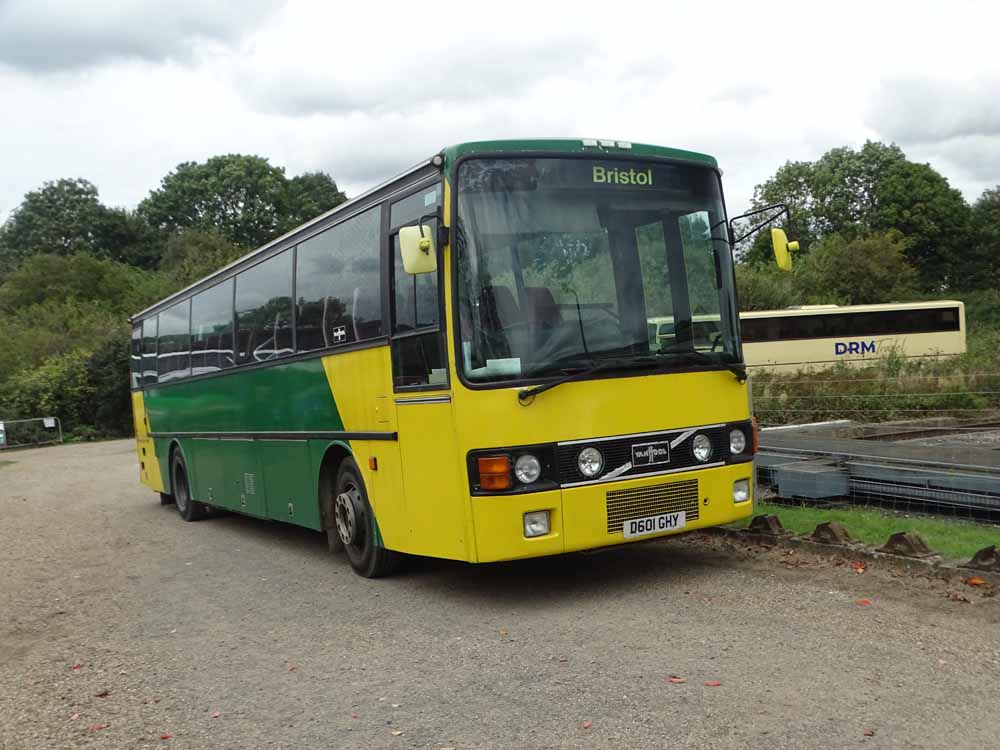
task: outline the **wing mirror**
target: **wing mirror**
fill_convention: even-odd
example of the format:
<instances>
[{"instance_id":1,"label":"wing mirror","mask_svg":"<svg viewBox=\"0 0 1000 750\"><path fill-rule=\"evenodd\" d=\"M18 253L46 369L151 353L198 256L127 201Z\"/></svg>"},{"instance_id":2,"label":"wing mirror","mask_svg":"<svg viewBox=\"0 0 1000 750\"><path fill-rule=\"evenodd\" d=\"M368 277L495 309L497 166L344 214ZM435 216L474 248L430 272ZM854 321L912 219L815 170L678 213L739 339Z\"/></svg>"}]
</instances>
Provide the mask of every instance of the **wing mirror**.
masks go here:
<instances>
[{"instance_id":1,"label":"wing mirror","mask_svg":"<svg viewBox=\"0 0 1000 750\"><path fill-rule=\"evenodd\" d=\"M433 233L431 227L425 224L400 228L399 234L400 250L404 271L412 275L429 273L436 271L436 252Z\"/></svg>"},{"instance_id":2,"label":"wing mirror","mask_svg":"<svg viewBox=\"0 0 1000 750\"><path fill-rule=\"evenodd\" d=\"M792 258L791 253L799 250L799 243L796 241L789 242L784 231L777 228L771 228L771 235L772 246L775 259L778 266L781 270L788 271L792 271Z\"/></svg>"}]
</instances>

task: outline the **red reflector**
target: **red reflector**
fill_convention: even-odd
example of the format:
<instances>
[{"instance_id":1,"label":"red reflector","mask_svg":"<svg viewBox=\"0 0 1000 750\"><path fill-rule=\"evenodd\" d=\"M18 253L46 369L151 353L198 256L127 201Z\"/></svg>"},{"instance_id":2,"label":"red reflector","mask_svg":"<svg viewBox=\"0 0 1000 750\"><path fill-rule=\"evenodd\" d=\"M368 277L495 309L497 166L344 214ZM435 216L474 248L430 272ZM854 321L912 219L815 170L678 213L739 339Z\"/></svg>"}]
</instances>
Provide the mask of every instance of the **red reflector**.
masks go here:
<instances>
[{"instance_id":1,"label":"red reflector","mask_svg":"<svg viewBox=\"0 0 1000 750\"><path fill-rule=\"evenodd\" d=\"M752 423L752 450L753 454L758 454L758 437L757 418L753 416Z\"/></svg>"}]
</instances>

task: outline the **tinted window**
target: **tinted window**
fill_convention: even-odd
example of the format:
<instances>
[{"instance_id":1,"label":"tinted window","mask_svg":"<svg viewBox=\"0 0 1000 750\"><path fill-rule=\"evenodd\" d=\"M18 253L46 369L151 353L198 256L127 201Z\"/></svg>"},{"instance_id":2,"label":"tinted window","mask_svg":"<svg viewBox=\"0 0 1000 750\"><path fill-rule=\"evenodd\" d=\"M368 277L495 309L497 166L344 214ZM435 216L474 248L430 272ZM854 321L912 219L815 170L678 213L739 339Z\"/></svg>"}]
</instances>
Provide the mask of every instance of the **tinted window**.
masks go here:
<instances>
[{"instance_id":1,"label":"tinted window","mask_svg":"<svg viewBox=\"0 0 1000 750\"><path fill-rule=\"evenodd\" d=\"M748 343L769 341L822 338L840 338L875 335L895 335L955 331L959 330L959 312L957 308L895 310L891 311L819 314L746 319L741 321L743 340Z\"/></svg>"},{"instance_id":2,"label":"tinted window","mask_svg":"<svg viewBox=\"0 0 1000 750\"><path fill-rule=\"evenodd\" d=\"M236 275L236 311L238 331L237 346L239 363L262 362L290 355L293 351L292 306L292 252L288 250Z\"/></svg>"},{"instance_id":3,"label":"tinted window","mask_svg":"<svg viewBox=\"0 0 1000 750\"><path fill-rule=\"evenodd\" d=\"M157 364L156 360L157 348L157 317L153 316L144 320L142 324L142 356L141 360L143 384L155 384L157 380Z\"/></svg>"},{"instance_id":4,"label":"tinted window","mask_svg":"<svg viewBox=\"0 0 1000 750\"><path fill-rule=\"evenodd\" d=\"M376 207L325 231L297 246L297 319L298 351L307 351L376 337L382 334L380 266L380 209Z\"/></svg>"},{"instance_id":5,"label":"tinted window","mask_svg":"<svg viewBox=\"0 0 1000 750\"><path fill-rule=\"evenodd\" d=\"M437 208L440 204L441 189L440 182L398 201L391 206L390 213L390 222L392 229L403 225L416 224L420 218L429 215L436 215Z\"/></svg>"},{"instance_id":6,"label":"tinted window","mask_svg":"<svg viewBox=\"0 0 1000 750\"><path fill-rule=\"evenodd\" d=\"M394 238L393 256L394 260L394 332L404 332L424 327L436 327L438 323L439 302L438 293L438 273L407 274L403 267L398 234ZM428 223L434 232L437 221Z\"/></svg>"},{"instance_id":7,"label":"tinted window","mask_svg":"<svg viewBox=\"0 0 1000 750\"><path fill-rule=\"evenodd\" d=\"M392 350L394 387L438 385L445 386L447 382L447 374L445 360L441 343L441 335L437 331L402 338L394 340Z\"/></svg>"},{"instance_id":8,"label":"tinted window","mask_svg":"<svg viewBox=\"0 0 1000 750\"><path fill-rule=\"evenodd\" d=\"M131 387L135 388L141 385L141 366L142 344L142 329L140 324L132 328L130 351L130 377Z\"/></svg>"},{"instance_id":9,"label":"tinted window","mask_svg":"<svg viewBox=\"0 0 1000 750\"><path fill-rule=\"evenodd\" d=\"M230 279L195 296L192 301L191 331L192 335L192 374L197 374L231 368L235 362L233 347L233 280Z\"/></svg>"},{"instance_id":10,"label":"tinted window","mask_svg":"<svg viewBox=\"0 0 1000 750\"><path fill-rule=\"evenodd\" d=\"M190 300L186 300L167 309L159 314L158 349L157 354L159 381L163 382L190 375Z\"/></svg>"}]
</instances>

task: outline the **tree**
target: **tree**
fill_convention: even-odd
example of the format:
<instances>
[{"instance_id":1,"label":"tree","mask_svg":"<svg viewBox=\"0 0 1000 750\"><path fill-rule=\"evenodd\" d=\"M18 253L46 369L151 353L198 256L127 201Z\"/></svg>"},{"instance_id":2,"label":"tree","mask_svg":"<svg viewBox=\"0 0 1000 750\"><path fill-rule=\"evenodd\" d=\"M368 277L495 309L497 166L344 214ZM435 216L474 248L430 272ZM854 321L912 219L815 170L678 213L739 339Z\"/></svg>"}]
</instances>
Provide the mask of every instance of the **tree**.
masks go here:
<instances>
[{"instance_id":1,"label":"tree","mask_svg":"<svg viewBox=\"0 0 1000 750\"><path fill-rule=\"evenodd\" d=\"M186 286L233 262L247 252L247 247L235 244L219 234L211 231L187 230L170 236L167 241L161 263L161 269L180 287Z\"/></svg>"},{"instance_id":2,"label":"tree","mask_svg":"<svg viewBox=\"0 0 1000 750\"><path fill-rule=\"evenodd\" d=\"M959 267L962 289L1000 289L1000 264L996 263L1000 255L1000 184L996 187L985 191L972 207L971 228L973 240L965 250L965 255Z\"/></svg>"},{"instance_id":3,"label":"tree","mask_svg":"<svg viewBox=\"0 0 1000 750\"><path fill-rule=\"evenodd\" d=\"M328 174L317 171L302 174L291 179L288 184L288 195L289 215L281 231L287 231L325 212L347 200L346 194L339 190L336 183Z\"/></svg>"},{"instance_id":4,"label":"tree","mask_svg":"<svg viewBox=\"0 0 1000 750\"><path fill-rule=\"evenodd\" d=\"M54 255L65 256L82 253L123 262L145 268L155 268L159 253L159 240L141 216L121 208L108 208L100 202L97 188L87 180L76 178L44 183L41 189L29 192L0 231L0 278L14 270L24 259L36 255Z\"/></svg>"},{"instance_id":5,"label":"tree","mask_svg":"<svg viewBox=\"0 0 1000 750\"><path fill-rule=\"evenodd\" d=\"M0 250L4 259L12 265L29 254L42 253L64 255L80 252L95 252L98 239L96 230L106 210L100 202L97 188L87 180L76 178L44 183L40 189L27 193L19 206L4 225Z\"/></svg>"},{"instance_id":6,"label":"tree","mask_svg":"<svg viewBox=\"0 0 1000 750\"><path fill-rule=\"evenodd\" d=\"M767 266L757 267L739 263L736 267L736 280L738 299L741 311L769 310L780 309L801 303L801 295L794 286L792 274Z\"/></svg>"},{"instance_id":7,"label":"tree","mask_svg":"<svg viewBox=\"0 0 1000 750\"><path fill-rule=\"evenodd\" d=\"M155 269L159 264L163 248L163 238L138 213L121 208L106 209L95 230L97 237L97 255L114 261L149 270Z\"/></svg>"},{"instance_id":8,"label":"tree","mask_svg":"<svg viewBox=\"0 0 1000 750\"><path fill-rule=\"evenodd\" d=\"M273 166L263 157L243 155L214 156L203 163L185 162L162 179L160 188L153 191L138 207L138 212L154 227L171 234L188 228L215 232L231 242L249 248L258 247L305 220L329 209L346 199L332 179L320 173L311 173L288 181L282 168Z\"/></svg>"},{"instance_id":9,"label":"tree","mask_svg":"<svg viewBox=\"0 0 1000 750\"><path fill-rule=\"evenodd\" d=\"M141 270L128 265L94 257L85 252L69 256L49 255L34 255L25 260L20 267L8 276L0 287L0 311L10 314L49 302L60 303L76 302L97 304L101 309L122 319L171 292L176 285L161 274Z\"/></svg>"},{"instance_id":10,"label":"tree","mask_svg":"<svg viewBox=\"0 0 1000 750\"><path fill-rule=\"evenodd\" d=\"M793 273L794 286L804 302L810 304L870 304L913 299L917 294L918 280L916 271L906 259L908 243L899 232L888 232L849 239L837 234L829 234L815 246L812 252L795 266Z\"/></svg>"},{"instance_id":11,"label":"tree","mask_svg":"<svg viewBox=\"0 0 1000 750\"><path fill-rule=\"evenodd\" d=\"M907 237L907 257L917 269L924 289L935 289L959 283L959 260L969 240L970 209L959 192L950 187L946 179L928 165L910 162L898 146L869 141L859 150L843 147L830 150L814 162L788 162L773 177L755 189L753 207L758 208L775 203L785 203L791 208L790 237L799 240L805 254L818 242L831 233L848 240L877 232L899 231ZM765 232L744 252L743 261L755 265L771 263Z\"/></svg>"}]
</instances>

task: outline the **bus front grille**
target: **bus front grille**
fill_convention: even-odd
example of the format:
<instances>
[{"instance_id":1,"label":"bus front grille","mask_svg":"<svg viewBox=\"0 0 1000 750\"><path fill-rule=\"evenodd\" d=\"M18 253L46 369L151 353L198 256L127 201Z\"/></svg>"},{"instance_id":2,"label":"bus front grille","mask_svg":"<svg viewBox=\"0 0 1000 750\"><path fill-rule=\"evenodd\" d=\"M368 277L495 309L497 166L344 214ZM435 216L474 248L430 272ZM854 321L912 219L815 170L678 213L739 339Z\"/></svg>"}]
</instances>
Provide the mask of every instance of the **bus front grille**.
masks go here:
<instances>
[{"instance_id":1,"label":"bus front grille","mask_svg":"<svg viewBox=\"0 0 1000 750\"><path fill-rule=\"evenodd\" d=\"M606 495L607 523L607 530L609 534L621 533L625 521L648 517L665 513L684 511L688 523L698 518L699 510L699 500L698 479L687 480L642 487L609 491Z\"/></svg>"}]
</instances>

